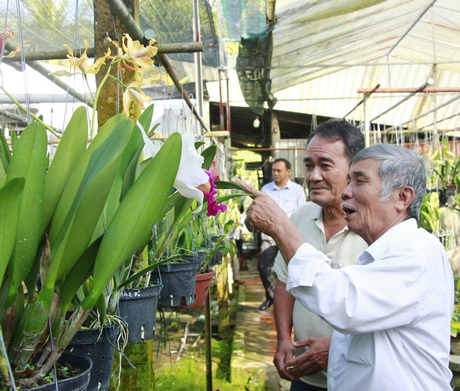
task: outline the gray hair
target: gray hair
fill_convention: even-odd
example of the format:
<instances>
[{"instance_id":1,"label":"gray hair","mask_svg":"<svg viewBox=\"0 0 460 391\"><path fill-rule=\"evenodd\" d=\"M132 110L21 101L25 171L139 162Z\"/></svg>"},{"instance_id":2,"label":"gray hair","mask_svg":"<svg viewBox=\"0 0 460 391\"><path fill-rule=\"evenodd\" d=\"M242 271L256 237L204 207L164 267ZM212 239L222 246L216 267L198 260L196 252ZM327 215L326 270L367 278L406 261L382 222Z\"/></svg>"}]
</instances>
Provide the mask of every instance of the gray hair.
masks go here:
<instances>
[{"instance_id":1,"label":"gray hair","mask_svg":"<svg viewBox=\"0 0 460 391\"><path fill-rule=\"evenodd\" d=\"M382 180L382 187L380 195L380 202L388 201L394 191L405 186L409 186L413 188L415 192L415 198L409 206L407 210L408 215L419 221L420 210L426 190L426 174L424 160L419 154L409 149L398 146L386 144L379 144L367 148L361 151L351 160L350 165L364 159L373 159L380 163L378 172Z\"/></svg>"}]
</instances>

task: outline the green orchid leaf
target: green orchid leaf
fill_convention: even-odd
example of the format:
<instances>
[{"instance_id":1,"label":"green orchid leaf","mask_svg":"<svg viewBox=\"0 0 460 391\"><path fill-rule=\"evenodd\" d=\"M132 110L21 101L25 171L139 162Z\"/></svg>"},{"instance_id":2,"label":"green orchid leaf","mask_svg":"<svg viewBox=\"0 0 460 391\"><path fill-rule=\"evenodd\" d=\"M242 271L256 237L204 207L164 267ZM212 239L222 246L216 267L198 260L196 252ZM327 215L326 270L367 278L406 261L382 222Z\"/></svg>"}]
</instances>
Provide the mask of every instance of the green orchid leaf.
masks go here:
<instances>
[{"instance_id":1,"label":"green orchid leaf","mask_svg":"<svg viewBox=\"0 0 460 391\"><path fill-rule=\"evenodd\" d=\"M61 229L78 192L83 178L86 172L88 165L93 153L112 133L117 126L126 126L127 121L133 123L124 116L125 115L120 114L109 119L99 131L82 156L69 178L62 193L52 219L52 221L49 233L50 242L54 242L58 233ZM118 124L123 123L123 125Z\"/></svg>"},{"instance_id":2,"label":"green orchid leaf","mask_svg":"<svg viewBox=\"0 0 460 391\"><path fill-rule=\"evenodd\" d=\"M7 141L5 137L4 132L0 132L0 166L2 166L4 171L6 172L8 167L8 165L11 159L11 152L8 145Z\"/></svg>"},{"instance_id":3,"label":"green orchid leaf","mask_svg":"<svg viewBox=\"0 0 460 391\"><path fill-rule=\"evenodd\" d=\"M51 287L54 283L54 278L60 279L67 274L87 248L103 210L120 164L121 156L130 138L132 130L132 122L127 119L118 124L104 143L93 152L88 164L87 169L76 194L66 219L54 241L50 241L52 259L44 286ZM49 274L58 267L57 277Z\"/></svg>"},{"instance_id":4,"label":"green orchid leaf","mask_svg":"<svg viewBox=\"0 0 460 391\"><path fill-rule=\"evenodd\" d=\"M202 152L201 155L204 159L204 161L202 165L202 168L209 170L215 157L217 150L217 146L215 145L211 145Z\"/></svg>"},{"instance_id":5,"label":"green orchid leaf","mask_svg":"<svg viewBox=\"0 0 460 391\"><path fill-rule=\"evenodd\" d=\"M143 111L135 125L137 129L141 130L138 125L138 123L142 126L143 130L149 138L151 137L151 133L150 129L153 116L154 106L154 104L151 104Z\"/></svg>"},{"instance_id":6,"label":"green orchid leaf","mask_svg":"<svg viewBox=\"0 0 460 391\"><path fill-rule=\"evenodd\" d=\"M82 304L83 309L89 309L93 307L97 299L118 268L138 249L145 247L150 237L153 226L156 222L170 193L178 170L181 154L181 134L173 133L168 139L155 157L151 161L127 193L104 235L94 267L94 285L91 293Z\"/></svg>"},{"instance_id":7,"label":"green orchid leaf","mask_svg":"<svg viewBox=\"0 0 460 391\"><path fill-rule=\"evenodd\" d=\"M239 190L243 191L242 187L235 183L228 181L223 181L217 180L213 182L216 184L217 189L222 189Z\"/></svg>"},{"instance_id":8,"label":"green orchid leaf","mask_svg":"<svg viewBox=\"0 0 460 391\"><path fill-rule=\"evenodd\" d=\"M86 108L82 106L77 108L67 126L61 138L52 161L49 168L46 178L44 198L43 225L44 231L50 222L55 209L64 188L72 172L86 149L88 138L88 124Z\"/></svg>"},{"instance_id":9,"label":"green orchid leaf","mask_svg":"<svg viewBox=\"0 0 460 391\"><path fill-rule=\"evenodd\" d=\"M3 165L0 162L0 188L3 187L6 181L6 175L7 175Z\"/></svg>"},{"instance_id":10,"label":"green orchid leaf","mask_svg":"<svg viewBox=\"0 0 460 391\"><path fill-rule=\"evenodd\" d=\"M15 178L25 178L25 183L21 199L16 242L14 252L13 261L9 263L10 287L10 292L7 299L7 306L13 305L17 289L29 272L35 260L41 237L44 186L46 170L46 157L48 141L45 127L39 123L32 123L25 128L16 145L8 169L6 183Z\"/></svg>"},{"instance_id":11,"label":"green orchid leaf","mask_svg":"<svg viewBox=\"0 0 460 391\"><path fill-rule=\"evenodd\" d=\"M8 182L5 186L0 189L0 281L3 281L4 274L8 265L10 259L15 245L18 226L20 201L25 182L24 178L14 178Z\"/></svg>"}]
</instances>

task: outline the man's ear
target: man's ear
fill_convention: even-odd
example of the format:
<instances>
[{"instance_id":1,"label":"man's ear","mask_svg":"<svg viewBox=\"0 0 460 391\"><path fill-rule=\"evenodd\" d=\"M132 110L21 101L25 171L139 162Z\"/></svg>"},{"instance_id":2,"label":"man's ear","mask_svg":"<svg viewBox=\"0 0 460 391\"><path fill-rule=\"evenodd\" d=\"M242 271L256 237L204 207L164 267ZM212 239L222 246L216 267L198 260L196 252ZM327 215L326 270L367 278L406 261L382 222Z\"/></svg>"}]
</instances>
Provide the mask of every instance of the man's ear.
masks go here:
<instances>
[{"instance_id":1,"label":"man's ear","mask_svg":"<svg viewBox=\"0 0 460 391\"><path fill-rule=\"evenodd\" d=\"M415 191L412 187L408 186L405 186L397 190L396 209L399 211L403 212L407 210L414 199L415 197Z\"/></svg>"}]
</instances>

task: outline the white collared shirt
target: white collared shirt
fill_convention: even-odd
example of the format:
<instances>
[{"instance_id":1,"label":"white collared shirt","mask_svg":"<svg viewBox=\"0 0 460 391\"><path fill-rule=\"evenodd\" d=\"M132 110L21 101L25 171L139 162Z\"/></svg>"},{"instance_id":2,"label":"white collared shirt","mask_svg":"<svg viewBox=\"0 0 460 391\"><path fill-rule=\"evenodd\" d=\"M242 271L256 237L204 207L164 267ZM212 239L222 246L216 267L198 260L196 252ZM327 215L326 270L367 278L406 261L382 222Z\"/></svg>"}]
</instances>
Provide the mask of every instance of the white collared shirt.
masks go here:
<instances>
[{"instance_id":1,"label":"white collared shirt","mask_svg":"<svg viewBox=\"0 0 460 391\"><path fill-rule=\"evenodd\" d=\"M326 237L323 219L323 208L317 204L310 201L295 210L291 217L291 219L298 231L307 242L323 253L330 259L332 268L336 269L353 264L357 264L359 255L367 248L367 244L363 239L353 232L349 231L346 226L332 237L326 243ZM327 338L331 338L334 329L318 316L304 307L299 301L295 300L292 317L294 332L296 341L312 337ZM309 376L305 376L300 379L304 382L317 387L327 388L327 384L326 369ZM288 277L288 268L281 254L278 252L273 269L280 281L286 284ZM309 347L303 347L296 350L297 356L303 353Z\"/></svg>"},{"instance_id":2,"label":"white collared shirt","mask_svg":"<svg viewBox=\"0 0 460 391\"><path fill-rule=\"evenodd\" d=\"M450 337L450 324L453 308L454 292L452 271L444 248L436 237L417 227L415 219L410 219L393 227L363 252L359 259L360 265L346 266L340 269L332 269L326 256L308 244L303 244L290 261L287 288L303 305L326 320L335 329L330 347L328 367L328 391L349 391L353 390L378 391L416 391L451 390L450 383L452 375L449 369Z\"/></svg>"},{"instance_id":3,"label":"white collared shirt","mask_svg":"<svg viewBox=\"0 0 460 391\"><path fill-rule=\"evenodd\" d=\"M274 181L267 184L262 187L261 191L270 196L290 218L292 212L300 206L306 203L306 195L303 187L296 183L292 181L288 180L285 186L281 188L277 187Z\"/></svg>"}]
</instances>

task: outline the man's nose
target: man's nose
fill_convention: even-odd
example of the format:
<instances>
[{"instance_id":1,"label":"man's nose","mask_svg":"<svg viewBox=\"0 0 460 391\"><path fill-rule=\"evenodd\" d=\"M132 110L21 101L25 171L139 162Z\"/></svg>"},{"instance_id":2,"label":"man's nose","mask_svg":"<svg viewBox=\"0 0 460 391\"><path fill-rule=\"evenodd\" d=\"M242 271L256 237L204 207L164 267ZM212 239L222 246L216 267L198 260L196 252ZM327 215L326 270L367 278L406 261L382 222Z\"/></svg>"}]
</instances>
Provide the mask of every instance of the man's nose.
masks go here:
<instances>
[{"instance_id":1,"label":"man's nose","mask_svg":"<svg viewBox=\"0 0 460 391\"><path fill-rule=\"evenodd\" d=\"M350 199L351 197L351 191L349 185L348 185L342 190L341 194L341 198L344 200Z\"/></svg>"},{"instance_id":2,"label":"man's nose","mask_svg":"<svg viewBox=\"0 0 460 391\"><path fill-rule=\"evenodd\" d=\"M310 181L317 182L317 181L321 181L323 177L322 174L321 170L318 168L314 168L307 174L310 178Z\"/></svg>"}]
</instances>

